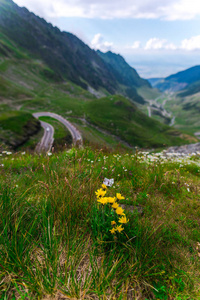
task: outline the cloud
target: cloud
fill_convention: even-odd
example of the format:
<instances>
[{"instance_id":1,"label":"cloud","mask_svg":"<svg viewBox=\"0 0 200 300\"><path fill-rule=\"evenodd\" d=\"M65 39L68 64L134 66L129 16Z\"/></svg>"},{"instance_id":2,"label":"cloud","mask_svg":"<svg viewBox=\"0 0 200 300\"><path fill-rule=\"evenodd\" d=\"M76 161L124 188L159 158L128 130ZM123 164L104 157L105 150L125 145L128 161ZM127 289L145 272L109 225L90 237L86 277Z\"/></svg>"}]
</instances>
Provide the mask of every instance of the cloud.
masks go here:
<instances>
[{"instance_id":1,"label":"cloud","mask_svg":"<svg viewBox=\"0 0 200 300\"><path fill-rule=\"evenodd\" d=\"M105 41L103 36L101 36L103 35L99 33L95 35L91 42L91 48L95 49L96 50L98 49L104 52L108 51L112 49L113 43L106 41Z\"/></svg>"},{"instance_id":2,"label":"cloud","mask_svg":"<svg viewBox=\"0 0 200 300\"><path fill-rule=\"evenodd\" d=\"M130 48L135 49L139 49L141 44L141 42L139 41L135 41Z\"/></svg>"},{"instance_id":3,"label":"cloud","mask_svg":"<svg viewBox=\"0 0 200 300\"><path fill-rule=\"evenodd\" d=\"M180 45L175 45L172 43L168 42L168 40L164 39L154 38L150 38L146 43L144 50L174 50L191 51L200 50L200 35L196 36L194 36L188 39L185 39L180 42Z\"/></svg>"},{"instance_id":4,"label":"cloud","mask_svg":"<svg viewBox=\"0 0 200 300\"><path fill-rule=\"evenodd\" d=\"M158 50L162 49L171 50L175 50L178 48L172 43L168 43L168 41L166 39L153 38L149 39L146 43L146 44L144 48L146 50Z\"/></svg>"},{"instance_id":5,"label":"cloud","mask_svg":"<svg viewBox=\"0 0 200 300\"><path fill-rule=\"evenodd\" d=\"M196 36L194 36L189 39L184 39L181 43L181 47L180 47L181 49L189 51L198 50L200 49L200 35Z\"/></svg>"},{"instance_id":6,"label":"cloud","mask_svg":"<svg viewBox=\"0 0 200 300\"><path fill-rule=\"evenodd\" d=\"M148 19L157 18L169 20L191 19L194 18L200 14L200 1L196 0L142 0L138 1L128 0L123 1L119 0L58 0L54 1L44 0L14 0L17 4L26 6L29 9L43 17L74 17L97 18L144 18Z\"/></svg>"}]
</instances>

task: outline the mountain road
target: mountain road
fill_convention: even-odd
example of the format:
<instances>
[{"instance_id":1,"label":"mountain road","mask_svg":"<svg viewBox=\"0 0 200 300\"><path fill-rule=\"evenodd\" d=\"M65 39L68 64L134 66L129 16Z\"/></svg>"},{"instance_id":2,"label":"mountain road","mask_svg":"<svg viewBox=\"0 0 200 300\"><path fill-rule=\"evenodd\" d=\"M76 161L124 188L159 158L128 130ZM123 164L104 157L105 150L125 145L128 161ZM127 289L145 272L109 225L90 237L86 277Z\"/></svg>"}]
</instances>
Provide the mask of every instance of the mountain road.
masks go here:
<instances>
[{"instance_id":1,"label":"mountain road","mask_svg":"<svg viewBox=\"0 0 200 300\"><path fill-rule=\"evenodd\" d=\"M54 133L54 128L49 124L45 122L41 121L40 120L41 125L44 129L44 134L41 140L37 145L35 151L39 153L39 152L43 152L43 151L47 152L51 150L53 144L54 138L53 139Z\"/></svg>"},{"instance_id":2,"label":"mountain road","mask_svg":"<svg viewBox=\"0 0 200 300\"><path fill-rule=\"evenodd\" d=\"M71 133L73 140L73 144L80 146L84 143L83 142L81 134L73 124L72 124L61 116L57 114L49 112L37 112L39 113L35 113L32 115L36 118L47 116L55 119L62 123L69 131ZM41 140L38 144L36 148L37 153L38 152L45 151L47 152L50 151L51 148L53 144L54 139L53 138L54 132L54 128L49 124L45 122L41 121L41 125L44 129L44 134Z\"/></svg>"}]
</instances>

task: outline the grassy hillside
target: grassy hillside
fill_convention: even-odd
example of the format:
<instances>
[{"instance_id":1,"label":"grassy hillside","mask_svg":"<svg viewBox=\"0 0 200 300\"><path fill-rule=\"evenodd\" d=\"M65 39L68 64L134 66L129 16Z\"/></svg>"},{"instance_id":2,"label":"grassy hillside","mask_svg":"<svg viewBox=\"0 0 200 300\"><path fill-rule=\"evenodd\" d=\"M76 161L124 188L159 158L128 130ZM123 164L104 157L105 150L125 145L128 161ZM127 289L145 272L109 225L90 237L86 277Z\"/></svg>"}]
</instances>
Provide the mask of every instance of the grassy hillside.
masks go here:
<instances>
[{"instance_id":1,"label":"grassy hillside","mask_svg":"<svg viewBox=\"0 0 200 300\"><path fill-rule=\"evenodd\" d=\"M192 95L200 92L200 80L198 81L197 81L193 83L188 86L187 87L186 89L181 92L178 93L179 96L183 98L184 97L190 96Z\"/></svg>"},{"instance_id":2,"label":"grassy hillside","mask_svg":"<svg viewBox=\"0 0 200 300\"><path fill-rule=\"evenodd\" d=\"M0 112L0 143L4 143L11 147L15 149L23 144L29 140L29 137L37 133L40 129L40 124L30 113L15 111L9 111L5 112Z\"/></svg>"},{"instance_id":3,"label":"grassy hillside","mask_svg":"<svg viewBox=\"0 0 200 300\"><path fill-rule=\"evenodd\" d=\"M128 100L120 96L111 96L100 99L96 99L92 94L69 81L65 81L61 83L55 81L54 74L42 61L29 58L27 53L20 49L8 39L2 36L4 48L13 50L8 56L0 55L0 71L1 83L0 96L1 102L0 107L0 111L13 110L25 111L31 113L39 111L49 111L61 114L64 118L69 118L72 123L78 124L80 130L83 134L85 141L112 146L117 145L119 141L118 137L132 146L150 147L168 145L174 145L187 142L187 138L181 139L179 133L152 120L138 110L135 105ZM102 135L102 128L106 131ZM97 124L98 128L92 126ZM17 56L21 56L20 60Z\"/></svg>"},{"instance_id":4,"label":"grassy hillside","mask_svg":"<svg viewBox=\"0 0 200 300\"><path fill-rule=\"evenodd\" d=\"M0 0L0 32L6 36L20 48L26 49L30 56L43 62L51 70L49 75L59 82L69 80L85 89L94 89L95 93L102 94L103 90L105 95L118 93L136 100L143 101L134 88L134 86L150 85L147 81L139 77L136 71L127 64L121 56L119 60L124 62L118 65L118 73L116 74L116 69L113 69L108 62L103 59L92 49L74 35L68 32L62 32L56 27L30 12L26 8L18 6L11 0L4 1ZM5 47L0 42L0 54L8 55ZM123 71L124 64L129 74ZM130 74L132 81L128 79ZM118 76L120 71L123 75Z\"/></svg>"},{"instance_id":5,"label":"grassy hillside","mask_svg":"<svg viewBox=\"0 0 200 300\"><path fill-rule=\"evenodd\" d=\"M43 19L36 16L28 11L27 9L18 7L15 3L10 0L6 1L8 2L0 1L0 12L1 16L0 23L0 31L16 43L18 47L22 47L37 59L43 60L55 73L58 80L68 79L81 86L87 89L87 84L88 84L97 89L101 86L107 88L110 92L114 92L114 85L117 84L112 75L107 69L103 62L96 53L75 36L69 33L62 32L56 27L54 27ZM93 59L100 69L95 69L92 64Z\"/></svg>"},{"instance_id":6,"label":"grassy hillside","mask_svg":"<svg viewBox=\"0 0 200 300\"><path fill-rule=\"evenodd\" d=\"M149 299L199 299L200 262L199 257L200 247L199 214L199 185L200 163L199 156L174 160L166 158L162 155L153 155L146 153L113 153L102 151L94 151L89 148L79 150L73 149L69 151L45 156L20 153L12 155L1 153L0 160L0 278L0 299L115 299L136 299L140 300ZM105 177L114 179L114 184L107 190L106 195L112 198L97 198L95 192L100 188ZM122 206L119 210L113 209L109 203L102 205L102 201L109 201ZM123 208L126 218L120 216ZM113 200L114 195L118 198Z\"/></svg>"},{"instance_id":7,"label":"grassy hillside","mask_svg":"<svg viewBox=\"0 0 200 300\"><path fill-rule=\"evenodd\" d=\"M174 116L176 116L175 121L175 125L177 129L182 130L189 133L189 134L193 133L198 132L200 131L200 120L199 116L200 110L200 94L196 92L196 94L183 98L178 96L179 94L173 96L171 101L167 102L165 108L170 111L171 111Z\"/></svg>"},{"instance_id":8,"label":"grassy hillside","mask_svg":"<svg viewBox=\"0 0 200 300\"><path fill-rule=\"evenodd\" d=\"M0 35L0 112L15 110L26 112L48 111L57 113L77 124L84 137L84 141L91 143L104 144L112 147L120 142L124 144L128 143L130 146L151 147L160 147L164 145L177 145L188 142L188 138L180 133L149 119L146 115L140 112L129 100L117 95L110 97L109 96L99 100L92 94L73 83L72 84L74 70L69 77L56 69L59 65L56 60L51 60L51 55L56 54L49 50L50 55L45 61L43 51L45 47L53 47L58 50L55 45L60 40L60 55L58 59L63 55L63 51L71 49L74 54L77 50L76 56L81 50L87 57L88 63L97 67L94 73L90 67L84 65L82 71L87 72L89 67L90 75L94 80L92 87L96 88L96 73L98 69L95 58L101 59L98 54L87 55L87 51L92 51L85 45L75 37L69 34L61 32L43 20L30 13L25 9L21 9L10 0L7 2L0 1L0 8L3 12L3 16L0 21L1 32ZM112 54L116 60L116 56L121 63L120 68L126 67L132 75L131 79L137 79L135 84L138 90L132 89L132 80L126 87L122 78L125 74L118 69L115 63L115 74L117 71L120 75L118 91L129 96L133 100L141 103L141 98L138 93L151 97L155 97L158 93L150 88L148 83L139 77L135 70L129 67L122 58ZM103 84L98 85L100 93L109 94L110 89ZM33 39L27 38L27 27L34 37ZM106 74L103 74L103 80L111 87ZM77 66L71 58L70 63L73 68ZM79 80L85 79L81 83L87 82L84 76L80 75ZM11 23L17 32L10 30ZM34 34L37 26L39 31L37 35ZM54 67L49 63L48 59L55 65ZM41 49L41 42L46 46ZM52 45L50 43L49 37L52 37ZM86 60L81 56L83 61L87 64ZM66 43L69 47L64 50ZM72 72L66 67L67 72ZM55 41L55 36L59 39ZM109 100L113 97L114 101ZM145 106L143 110L147 111ZM48 32L48 40L46 38ZM116 80L116 73L114 76Z\"/></svg>"},{"instance_id":9,"label":"grassy hillside","mask_svg":"<svg viewBox=\"0 0 200 300\"><path fill-rule=\"evenodd\" d=\"M119 137L124 140L131 145L135 146L146 147L161 147L172 144L176 144L177 145L183 143L183 138L185 143L189 142L176 130L153 119L148 117L144 114L134 105L128 100L122 97L118 96L111 96L104 98L100 99L86 103L87 111L87 117L88 121L94 124L99 127L104 129Z\"/></svg>"}]
</instances>

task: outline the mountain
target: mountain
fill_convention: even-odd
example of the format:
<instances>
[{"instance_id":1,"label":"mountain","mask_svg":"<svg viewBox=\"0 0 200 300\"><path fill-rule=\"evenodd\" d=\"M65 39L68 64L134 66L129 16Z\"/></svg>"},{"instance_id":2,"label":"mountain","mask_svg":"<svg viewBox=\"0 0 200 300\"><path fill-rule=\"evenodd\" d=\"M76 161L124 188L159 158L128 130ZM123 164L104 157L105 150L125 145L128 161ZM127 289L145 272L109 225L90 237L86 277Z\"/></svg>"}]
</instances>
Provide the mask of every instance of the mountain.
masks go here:
<instances>
[{"instance_id":1,"label":"mountain","mask_svg":"<svg viewBox=\"0 0 200 300\"><path fill-rule=\"evenodd\" d=\"M178 93L179 98L180 97L184 97L191 96L200 92L200 80L198 81L197 81L187 86L186 89L185 89L181 92Z\"/></svg>"},{"instance_id":2,"label":"mountain","mask_svg":"<svg viewBox=\"0 0 200 300\"><path fill-rule=\"evenodd\" d=\"M85 143L110 146L116 146L119 142L123 145L146 147L158 147L182 144L190 141L187 136L170 127L153 120L140 111L134 102L141 102L142 98L137 94L137 90L145 89L152 90L147 81L140 78L135 70L128 65L121 56L110 53L103 58L97 52L92 50L75 36L61 31L42 19L37 17L24 8L20 8L10 0L0 0L0 124L0 128L4 130L4 135L0 136L0 140L10 145L10 137L15 140L23 130L24 126L29 128L25 137L22 137L20 145L27 140L27 136L37 131L32 124L31 116L33 112L44 111L49 111L57 113L68 119L80 129ZM107 95L106 97L98 99L87 89ZM27 114L27 124L19 124L24 112ZM8 126L11 120L21 126ZM130 78L126 77L126 72L130 73ZM127 96L109 95L113 93ZM39 138L35 137L33 142L37 142ZM128 97L128 91L133 94ZM109 60L104 60L109 55ZM13 118L13 113L18 118ZM130 101L131 96L134 101Z\"/></svg>"},{"instance_id":3,"label":"mountain","mask_svg":"<svg viewBox=\"0 0 200 300\"><path fill-rule=\"evenodd\" d=\"M149 83L150 83L152 87L156 87L157 84L165 78L149 78L147 79Z\"/></svg>"},{"instance_id":4,"label":"mountain","mask_svg":"<svg viewBox=\"0 0 200 300\"><path fill-rule=\"evenodd\" d=\"M120 54L116 54L109 51L105 53L102 52L98 50L97 52L102 59L109 65L116 77L121 84L127 85L131 87L133 86L137 87L146 86L150 87L150 85L147 80L141 78L138 74L136 70L130 66Z\"/></svg>"},{"instance_id":5,"label":"mountain","mask_svg":"<svg viewBox=\"0 0 200 300\"><path fill-rule=\"evenodd\" d=\"M124 59L121 55L113 53L110 51L104 53L98 50L97 52L98 54L104 61L109 67L109 68L116 79L121 85L123 85L127 86L126 90L126 94L127 94L129 98L136 98L138 103L143 104L145 103L144 99L140 96L137 96L137 92L136 88L143 86L151 87L147 80L141 78L138 74L135 69L130 66Z\"/></svg>"},{"instance_id":6,"label":"mountain","mask_svg":"<svg viewBox=\"0 0 200 300\"><path fill-rule=\"evenodd\" d=\"M155 87L162 91L167 91L165 90L176 92L187 88L191 85L195 84L195 82L200 81L200 66L198 65L196 66L195 66L185 70L169 76L161 80L154 85L154 87Z\"/></svg>"},{"instance_id":7,"label":"mountain","mask_svg":"<svg viewBox=\"0 0 200 300\"><path fill-rule=\"evenodd\" d=\"M22 8L18 6L11 0L0 0L0 31L19 46L25 49L35 58L42 59L47 66L52 70L54 74L52 74L58 81L69 80L85 89L94 90L101 92L106 90L109 94L121 94L137 102L144 103L144 100L136 93L135 86L148 85L147 81L141 79L135 70L133 69L120 57L120 62L123 61L123 64L119 65L116 73L116 64L113 66L104 59L95 51L91 49L73 34L66 32L62 32L57 28L48 23L43 19L29 12L26 8ZM123 74L124 64L128 71L134 73L130 81L127 76L119 76L119 73ZM3 54L6 52L1 42L0 45L0 50Z\"/></svg>"}]
</instances>

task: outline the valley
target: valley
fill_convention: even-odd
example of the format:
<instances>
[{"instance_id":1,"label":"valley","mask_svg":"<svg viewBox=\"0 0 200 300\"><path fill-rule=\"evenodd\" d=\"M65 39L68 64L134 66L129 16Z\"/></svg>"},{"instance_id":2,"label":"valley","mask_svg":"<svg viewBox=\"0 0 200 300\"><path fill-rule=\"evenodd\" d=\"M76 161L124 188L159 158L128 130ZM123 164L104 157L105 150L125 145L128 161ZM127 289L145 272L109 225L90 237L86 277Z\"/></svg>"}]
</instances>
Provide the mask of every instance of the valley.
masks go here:
<instances>
[{"instance_id":1,"label":"valley","mask_svg":"<svg viewBox=\"0 0 200 300\"><path fill-rule=\"evenodd\" d=\"M140 77L134 68L130 67L121 55L109 51L105 54L99 51L94 51L72 34L64 32L24 9L19 7L10 0L6 2L1 0L0 7L2 14L0 21L0 112L19 111L33 114L46 111L58 114L68 120L78 128L81 133L85 144L95 143L99 145L103 144L111 148L122 142L130 147L157 148L168 146L185 144L196 141L192 131L183 133L169 125L176 125L178 118L172 118L177 115L168 105L172 100L168 101L158 90L152 88L148 81ZM27 35L22 34L27 27L31 32L32 40L28 39ZM15 21L15 36L9 26ZM5 142L9 145L9 139ZM86 122L80 120L85 118ZM46 51L48 47L48 56Z\"/></svg>"},{"instance_id":2,"label":"valley","mask_svg":"<svg viewBox=\"0 0 200 300\"><path fill-rule=\"evenodd\" d=\"M200 182L200 66L195 66L167 77L146 79L142 78L133 66L128 64L123 56L110 50L113 44L106 41L101 43L108 48L105 52L90 47L75 35L60 29L11 0L0 0L0 286L0 299L9 300L62 300L66 299L95 300L200 300L200 204L199 200ZM156 52L172 50L173 44L167 44L167 40L152 38L145 44ZM137 41L125 51L140 51L141 43ZM101 34L96 34L94 40L104 41ZM45 3L40 1L41 9Z\"/></svg>"}]
</instances>

